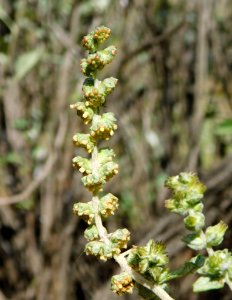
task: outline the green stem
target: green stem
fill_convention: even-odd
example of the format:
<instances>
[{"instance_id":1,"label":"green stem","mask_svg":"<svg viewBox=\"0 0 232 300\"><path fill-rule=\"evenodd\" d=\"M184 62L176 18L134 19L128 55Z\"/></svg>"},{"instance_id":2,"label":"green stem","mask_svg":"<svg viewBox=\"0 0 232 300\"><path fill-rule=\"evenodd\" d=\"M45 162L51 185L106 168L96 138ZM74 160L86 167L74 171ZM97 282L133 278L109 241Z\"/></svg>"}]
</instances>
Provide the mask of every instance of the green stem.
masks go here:
<instances>
[{"instance_id":1,"label":"green stem","mask_svg":"<svg viewBox=\"0 0 232 300\"><path fill-rule=\"evenodd\" d=\"M232 292L232 282L229 278L227 273L226 280L226 282Z\"/></svg>"},{"instance_id":2,"label":"green stem","mask_svg":"<svg viewBox=\"0 0 232 300\"><path fill-rule=\"evenodd\" d=\"M163 288L155 284L154 284L146 279L141 275L135 271L128 265L127 261L124 256L120 255L116 256L114 256L115 261L120 265L121 269L131 275L134 280L138 283L151 291L162 300L174 300Z\"/></svg>"},{"instance_id":3,"label":"green stem","mask_svg":"<svg viewBox=\"0 0 232 300\"><path fill-rule=\"evenodd\" d=\"M212 248L208 248L206 249L209 256L212 256L214 254L214 250Z\"/></svg>"}]
</instances>

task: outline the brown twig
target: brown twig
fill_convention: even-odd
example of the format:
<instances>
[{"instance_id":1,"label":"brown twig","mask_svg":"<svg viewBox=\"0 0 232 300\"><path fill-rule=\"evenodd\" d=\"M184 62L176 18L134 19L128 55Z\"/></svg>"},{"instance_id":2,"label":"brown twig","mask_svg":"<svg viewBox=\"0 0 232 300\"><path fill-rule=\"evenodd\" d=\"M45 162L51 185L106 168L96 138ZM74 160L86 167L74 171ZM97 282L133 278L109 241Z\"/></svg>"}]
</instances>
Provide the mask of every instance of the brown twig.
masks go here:
<instances>
[{"instance_id":1,"label":"brown twig","mask_svg":"<svg viewBox=\"0 0 232 300\"><path fill-rule=\"evenodd\" d=\"M58 157L58 153L63 143L67 129L67 115L65 114L61 114L60 116L59 125L59 129L58 127L56 138L55 137L54 149L50 154L43 168L40 173L36 178L35 180L30 183L30 184L25 190L18 194L14 195L10 197L1 197L0 200L0 205L8 205L17 203L22 201L29 197L40 185L46 178L48 176L56 162Z\"/></svg>"},{"instance_id":2,"label":"brown twig","mask_svg":"<svg viewBox=\"0 0 232 300\"><path fill-rule=\"evenodd\" d=\"M154 38L147 42L142 45L130 53L125 56L121 61L119 69L121 69L122 65L124 68L126 64L132 59L142 52L151 50L156 46L162 42L166 40L181 29L185 24L186 26L186 21L185 19L183 20L175 26L173 28L169 29L161 35L155 38Z\"/></svg>"}]
</instances>

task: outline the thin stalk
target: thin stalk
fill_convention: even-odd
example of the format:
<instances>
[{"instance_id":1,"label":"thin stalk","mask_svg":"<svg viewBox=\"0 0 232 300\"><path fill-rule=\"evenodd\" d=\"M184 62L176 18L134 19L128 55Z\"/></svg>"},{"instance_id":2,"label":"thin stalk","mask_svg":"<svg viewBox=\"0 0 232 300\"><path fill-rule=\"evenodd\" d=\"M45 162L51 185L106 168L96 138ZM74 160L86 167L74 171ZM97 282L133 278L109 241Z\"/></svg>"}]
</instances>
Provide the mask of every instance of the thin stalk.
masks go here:
<instances>
[{"instance_id":1,"label":"thin stalk","mask_svg":"<svg viewBox=\"0 0 232 300\"><path fill-rule=\"evenodd\" d=\"M128 264L126 259L123 254L113 256L115 260L118 263L121 269L131 275L134 280L141 285L150 290L162 300L174 300L164 289L159 286L154 284L147 280L142 276L138 273L133 270ZM103 242L110 245L110 241L108 237L108 233L106 228L103 225L101 217L99 213L99 197L95 194L92 199L92 202L94 206L95 214L95 224L97 228L100 237ZM97 169L99 164L97 158L98 151L97 146L95 146L93 151L91 160L92 162L93 172ZM129 250L125 251L128 252Z\"/></svg>"},{"instance_id":2,"label":"thin stalk","mask_svg":"<svg viewBox=\"0 0 232 300\"><path fill-rule=\"evenodd\" d=\"M232 292L232 283L227 274L226 278L226 282Z\"/></svg>"}]
</instances>

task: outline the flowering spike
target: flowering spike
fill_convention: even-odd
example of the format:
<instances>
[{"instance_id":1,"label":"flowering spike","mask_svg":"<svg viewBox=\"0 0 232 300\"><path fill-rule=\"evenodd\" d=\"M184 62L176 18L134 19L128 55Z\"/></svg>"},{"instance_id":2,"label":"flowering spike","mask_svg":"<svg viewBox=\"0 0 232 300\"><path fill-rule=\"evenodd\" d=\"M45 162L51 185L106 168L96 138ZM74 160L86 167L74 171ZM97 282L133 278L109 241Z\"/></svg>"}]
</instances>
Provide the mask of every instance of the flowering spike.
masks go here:
<instances>
[{"instance_id":1,"label":"flowering spike","mask_svg":"<svg viewBox=\"0 0 232 300\"><path fill-rule=\"evenodd\" d=\"M108 64L112 61L117 52L116 48L113 46L109 46L103 50L97 51L97 52L93 54L89 54L89 56L88 57L81 60L81 69L82 73L86 76L92 76L94 77L98 71L102 69Z\"/></svg>"},{"instance_id":2,"label":"flowering spike","mask_svg":"<svg viewBox=\"0 0 232 300\"><path fill-rule=\"evenodd\" d=\"M115 87L117 82L117 79L113 78L114 77L104 79L103 81L96 81L96 83L95 84L93 80L91 77L86 79L82 88L85 100L85 104L87 107L91 107L95 109L101 106L105 103L106 98L112 91Z\"/></svg>"},{"instance_id":3,"label":"flowering spike","mask_svg":"<svg viewBox=\"0 0 232 300\"><path fill-rule=\"evenodd\" d=\"M91 52L95 52L98 48L100 44L104 43L109 37L111 33L111 30L108 28L104 26L99 26L93 31L89 34L83 37L82 41L82 45L89 51Z\"/></svg>"},{"instance_id":4,"label":"flowering spike","mask_svg":"<svg viewBox=\"0 0 232 300\"><path fill-rule=\"evenodd\" d=\"M194 291L200 291L223 287L226 282L232 289L232 254L227 249L215 251L211 248L217 246L222 242L227 226L222 222L214 226L209 227L204 231L205 222L202 200L205 188L195 175L191 173L181 173L177 176L167 178L166 185L173 193L172 198L166 201L166 207L171 211L184 216L184 223L186 228L192 232L183 239L189 248L196 250L207 250L208 258L198 255L173 272L169 272L168 265L169 260L163 243L150 240L145 246L134 246L122 254L121 251L126 248L130 238L130 232L126 229L119 229L112 233L108 233L102 221L114 213L118 206L118 198L109 193L101 197L98 192L103 191L104 184L118 172L118 165L114 160L115 155L112 149L98 149L99 140L103 139L108 140L114 133L117 128L116 119L112 112L101 113L101 108L106 103L106 98L116 86L117 79L111 77L100 81L96 78L97 72L103 68L106 64L110 63L116 54L116 49L113 45L101 50L97 48L110 36L110 30L102 25L83 38L82 44L91 53L80 62L83 74L87 76L82 88L83 96L81 101L71 105L85 124L89 124L89 133L78 133L72 138L75 146L84 148L92 156L86 158L79 156L73 158L73 166L83 174L82 181L85 187L93 194L92 200L86 203L74 203L73 212L85 220L89 226L85 231L84 235L88 242L85 248L86 255L93 255L102 260L113 258L118 262L122 269L128 271L112 277L112 290L119 295L131 293L135 282L140 295L145 299L154 299L158 297L163 300L173 300L166 292L168 280L183 276L194 271L202 276L194 283Z\"/></svg>"}]
</instances>

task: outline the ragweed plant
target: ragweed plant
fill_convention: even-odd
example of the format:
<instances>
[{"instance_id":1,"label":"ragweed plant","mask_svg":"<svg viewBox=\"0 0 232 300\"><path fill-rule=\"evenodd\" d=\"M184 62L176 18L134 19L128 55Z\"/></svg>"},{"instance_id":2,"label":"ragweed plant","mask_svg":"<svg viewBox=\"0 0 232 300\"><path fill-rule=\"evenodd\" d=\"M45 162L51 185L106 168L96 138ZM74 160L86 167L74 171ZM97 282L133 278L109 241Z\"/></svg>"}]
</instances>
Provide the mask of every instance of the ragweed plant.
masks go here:
<instances>
[{"instance_id":1,"label":"ragweed plant","mask_svg":"<svg viewBox=\"0 0 232 300\"><path fill-rule=\"evenodd\" d=\"M169 289L168 282L173 279L195 271L202 276L194 283L194 291L198 292L210 289L221 288L226 282L231 288L232 272L232 255L227 249L215 251L212 249L222 242L227 226L222 222L203 231L204 223L203 206L202 201L204 188L195 175L184 173L168 179L165 185L173 191L173 199L167 200L166 205L169 210L185 216L184 223L186 228L193 232L183 240L193 250L207 250L208 258L200 254L194 257L177 270L171 272L168 267L169 259L163 243L150 240L145 246L134 246L130 249L125 251L130 238L130 232L126 228L118 229L114 232L108 232L102 221L114 214L118 207L118 198L110 193L104 194L104 186L112 177L118 173L118 165L114 160L116 155L112 149L99 147L99 141L104 140L109 140L114 134L117 129L117 120L113 113L101 111L106 101L106 97L113 91L117 83L117 79L110 77L101 81L97 79L98 72L113 60L117 52L115 46L110 46L102 50L98 48L110 37L110 29L102 25L83 38L82 44L89 53L88 57L81 60L81 71L87 77L84 81L82 90L84 95L81 100L71 106L88 127L87 133L78 133L72 138L75 146L84 148L88 154L88 157L77 156L73 160L73 167L83 173L82 182L85 187L92 194L91 201L83 203L74 203L73 212L84 220L88 226L84 233L87 243L84 250L87 255L93 255L104 261L112 258L120 265L122 272L112 277L111 282L112 291L120 295L133 292L135 286L143 299L158 299L169 300L173 299L168 293Z\"/></svg>"},{"instance_id":2,"label":"ragweed plant","mask_svg":"<svg viewBox=\"0 0 232 300\"><path fill-rule=\"evenodd\" d=\"M193 173L182 173L177 176L171 177L166 181L166 186L172 191L173 197L166 201L166 207L172 212L174 212L184 217L184 225L191 233L184 237L183 241L190 248L197 251L203 251L208 254L196 257L191 260L195 263L197 258L201 266L195 270L200 276L193 285L193 292L201 292L214 289L220 289L227 283L232 291L232 252L227 249L219 250L215 250L213 249L221 244L228 226L222 221L213 226L210 226L205 229L205 217L203 213L203 209L204 207L202 202L205 190L204 186Z\"/></svg>"}]
</instances>

